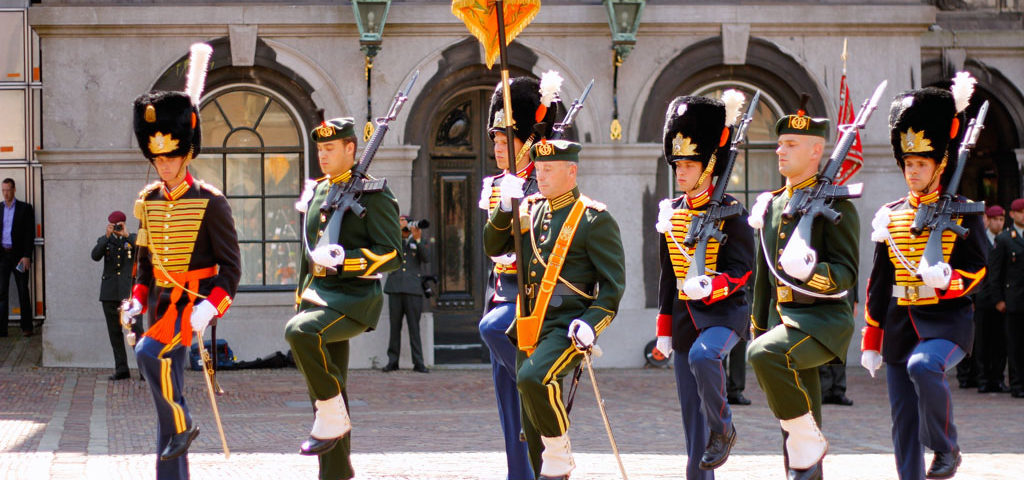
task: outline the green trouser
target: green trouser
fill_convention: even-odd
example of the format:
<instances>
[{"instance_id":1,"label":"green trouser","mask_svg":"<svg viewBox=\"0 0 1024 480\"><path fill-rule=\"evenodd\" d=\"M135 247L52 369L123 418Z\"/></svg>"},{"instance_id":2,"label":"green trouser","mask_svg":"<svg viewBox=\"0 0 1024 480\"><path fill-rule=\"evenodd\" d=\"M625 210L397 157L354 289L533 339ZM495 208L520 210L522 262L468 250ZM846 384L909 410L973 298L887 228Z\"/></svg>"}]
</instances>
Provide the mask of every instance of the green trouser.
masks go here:
<instances>
[{"instance_id":1,"label":"green trouser","mask_svg":"<svg viewBox=\"0 0 1024 480\"><path fill-rule=\"evenodd\" d=\"M289 320L285 328L286 339L291 346L293 357L299 370L306 380L311 400L325 400L341 394L348 405L346 387L349 359L349 340L366 330L366 326L347 318L342 314L331 309L318 307L301 311ZM351 442L350 433L345 435L333 449L319 456L320 480L350 479L355 475L350 460Z\"/></svg>"},{"instance_id":2,"label":"green trouser","mask_svg":"<svg viewBox=\"0 0 1024 480\"><path fill-rule=\"evenodd\" d=\"M821 391L820 380L817 368L833 360L835 356L830 350L809 335L797 329L780 324L750 342L748 349L748 362L755 371L760 387L765 393L770 408L778 419L787 420L799 417L811 411L817 423L821 426Z\"/></svg>"},{"instance_id":3,"label":"green trouser","mask_svg":"<svg viewBox=\"0 0 1024 480\"><path fill-rule=\"evenodd\" d=\"M557 328L540 337L537 347L532 355L526 358L521 352L517 376L517 384L524 413L524 425L531 424L540 436L553 437L565 434L569 427L569 421L563 400L562 387L562 380L581 360L582 354L575 349L566 335L567 331L563 328ZM531 444L531 460L534 460L532 452L535 447ZM535 468L541 463L537 460L534 464Z\"/></svg>"}]
</instances>

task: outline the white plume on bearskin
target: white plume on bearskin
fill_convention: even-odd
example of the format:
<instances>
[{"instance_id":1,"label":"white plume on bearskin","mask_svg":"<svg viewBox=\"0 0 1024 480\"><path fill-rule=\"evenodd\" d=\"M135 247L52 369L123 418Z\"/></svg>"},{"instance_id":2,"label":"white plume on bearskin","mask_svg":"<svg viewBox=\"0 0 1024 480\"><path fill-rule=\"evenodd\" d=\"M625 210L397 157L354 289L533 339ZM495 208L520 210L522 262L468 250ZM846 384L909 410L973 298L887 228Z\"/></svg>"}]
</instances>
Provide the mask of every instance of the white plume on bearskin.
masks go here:
<instances>
[{"instance_id":1,"label":"white plume on bearskin","mask_svg":"<svg viewBox=\"0 0 1024 480\"><path fill-rule=\"evenodd\" d=\"M967 71L956 72L950 89L954 99L957 113L963 112L967 107L974 91L974 87L977 82Z\"/></svg>"},{"instance_id":2,"label":"white plume on bearskin","mask_svg":"<svg viewBox=\"0 0 1024 480\"><path fill-rule=\"evenodd\" d=\"M557 71L550 70L542 74L539 85L539 89L541 96L541 103L546 107L550 107L552 102L558 99L561 87L563 83L564 79Z\"/></svg>"},{"instance_id":3,"label":"white plume on bearskin","mask_svg":"<svg viewBox=\"0 0 1024 480\"><path fill-rule=\"evenodd\" d=\"M721 101L725 104L725 124L730 127L735 125L740 116L740 111L745 101L745 96L741 91L733 89L729 89L724 91L721 97Z\"/></svg>"},{"instance_id":4,"label":"white plume on bearskin","mask_svg":"<svg viewBox=\"0 0 1024 480\"><path fill-rule=\"evenodd\" d=\"M770 192L763 192L757 197L755 202L750 211L750 215L748 217L748 224L754 229L759 230L764 226L764 216L771 201L774 195Z\"/></svg>"},{"instance_id":5,"label":"white plume on bearskin","mask_svg":"<svg viewBox=\"0 0 1024 480\"><path fill-rule=\"evenodd\" d=\"M659 210L658 219L655 228L660 233L665 233L672 229L671 219L675 210L672 206L672 199L663 199L659 204Z\"/></svg>"},{"instance_id":6,"label":"white plume on bearskin","mask_svg":"<svg viewBox=\"0 0 1024 480\"><path fill-rule=\"evenodd\" d=\"M185 93L190 97L193 104L198 106L202 94L204 89L207 70L209 62L213 49L209 45L202 43L196 43L191 46L191 50L189 62L189 68L186 78L186 86Z\"/></svg>"},{"instance_id":7,"label":"white plume on bearskin","mask_svg":"<svg viewBox=\"0 0 1024 480\"><path fill-rule=\"evenodd\" d=\"M890 215L891 209L887 206L883 205L876 213L871 223L873 230L871 234L871 240L875 242L882 243L889 237L888 230L888 226L890 222Z\"/></svg>"}]
</instances>

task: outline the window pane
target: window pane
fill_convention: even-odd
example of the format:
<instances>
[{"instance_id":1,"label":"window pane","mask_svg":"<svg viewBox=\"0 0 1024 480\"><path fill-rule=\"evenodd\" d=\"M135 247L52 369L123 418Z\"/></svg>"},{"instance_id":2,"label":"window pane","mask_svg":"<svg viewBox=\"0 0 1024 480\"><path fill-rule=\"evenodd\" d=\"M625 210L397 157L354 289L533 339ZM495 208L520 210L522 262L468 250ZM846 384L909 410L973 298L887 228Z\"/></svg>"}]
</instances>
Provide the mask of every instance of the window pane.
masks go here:
<instances>
[{"instance_id":1,"label":"window pane","mask_svg":"<svg viewBox=\"0 0 1024 480\"><path fill-rule=\"evenodd\" d=\"M240 154L236 153L226 155L226 159L227 163L226 167L227 183L225 191L227 195L250 196L256 196L261 194L260 183L260 166L261 154Z\"/></svg>"},{"instance_id":2,"label":"window pane","mask_svg":"<svg viewBox=\"0 0 1024 480\"><path fill-rule=\"evenodd\" d=\"M751 142L775 142L776 138L775 133L775 125L779 118L772 110L768 102L764 101L765 97L762 95L762 101L758 104L757 111L748 128L748 137Z\"/></svg>"},{"instance_id":3,"label":"window pane","mask_svg":"<svg viewBox=\"0 0 1024 480\"><path fill-rule=\"evenodd\" d=\"M240 241L260 241L263 227L262 222L262 217L260 209L261 205L261 199L248 199L228 198L238 237Z\"/></svg>"},{"instance_id":4,"label":"window pane","mask_svg":"<svg viewBox=\"0 0 1024 480\"><path fill-rule=\"evenodd\" d=\"M245 285L262 285L263 278L262 265L262 243L242 243L240 246L242 265L242 274L240 284Z\"/></svg>"},{"instance_id":5,"label":"window pane","mask_svg":"<svg viewBox=\"0 0 1024 480\"><path fill-rule=\"evenodd\" d=\"M4 46L0 51L0 82L26 82L24 50L24 14L20 11L0 12L0 45ZM0 109L0 112L5 112L5 118L7 110Z\"/></svg>"},{"instance_id":6,"label":"window pane","mask_svg":"<svg viewBox=\"0 0 1024 480\"><path fill-rule=\"evenodd\" d=\"M298 213L294 208L295 198L269 198L265 199L266 210L265 233L266 240L298 240L301 234L300 229L300 217Z\"/></svg>"},{"instance_id":7,"label":"window pane","mask_svg":"<svg viewBox=\"0 0 1024 480\"><path fill-rule=\"evenodd\" d=\"M205 181L223 192L222 166L223 158L222 154L201 154L190 163L190 167L194 177Z\"/></svg>"},{"instance_id":8,"label":"window pane","mask_svg":"<svg viewBox=\"0 0 1024 480\"><path fill-rule=\"evenodd\" d=\"M32 70L31 81L36 82L41 82L41 53L39 37L34 30L31 33L31 43Z\"/></svg>"},{"instance_id":9,"label":"window pane","mask_svg":"<svg viewBox=\"0 0 1024 480\"><path fill-rule=\"evenodd\" d=\"M33 136L32 145L35 150L40 150L42 147L42 141L41 124L42 114L41 89L35 87L32 91L33 115Z\"/></svg>"},{"instance_id":10,"label":"window pane","mask_svg":"<svg viewBox=\"0 0 1024 480\"><path fill-rule=\"evenodd\" d=\"M269 99L264 95L250 91L234 91L225 94L217 99L223 109L228 121L236 128L241 127L254 127L256 121Z\"/></svg>"},{"instance_id":11,"label":"window pane","mask_svg":"<svg viewBox=\"0 0 1024 480\"><path fill-rule=\"evenodd\" d=\"M468 292L469 279L465 273L469 270L467 267L469 247L466 236L468 220L464 207L470 203L468 198L469 190L466 177L461 175L454 175L441 179L441 201L440 210L443 217L440 233L441 237L441 259L442 291L446 293L461 292Z\"/></svg>"},{"instance_id":12,"label":"window pane","mask_svg":"<svg viewBox=\"0 0 1024 480\"><path fill-rule=\"evenodd\" d=\"M224 145L226 147L253 148L261 148L263 145L261 140L257 134L250 130L236 130L235 132L231 133Z\"/></svg>"},{"instance_id":13,"label":"window pane","mask_svg":"<svg viewBox=\"0 0 1024 480\"><path fill-rule=\"evenodd\" d=\"M258 130L263 139L266 146L296 146L300 145L297 128L290 114L276 101L272 101L270 106L261 121Z\"/></svg>"},{"instance_id":14,"label":"window pane","mask_svg":"<svg viewBox=\"0 0 1024 480\"><path fill-rule=\"evenodd\" d=\"M299 259L299 244L292 242L287 243L281 242L268 243L266 245L266 257L268 277L267 284L280 285L294 285L298 283L297 279Z\"/></svg>"},{"instance_id":15,"label":"window pane","mask_svg":"<svg viewBox=\"0 0 1024 480\"><path fill-rule=\"evenodd\" d=\"M25 159L25 90L2 90L0 94L0 110L3 118L0 122L0 159Z\"/></svg>"},{"instance_id":16,"label":"window pane","mask_svg":"<svg viewBox=\"0 0 1024 480\"><path fill-rule=\"evenodd\" d=\"M778 169L778 158L773 149L752 149L747 152L746 164L749 181L749 190L758 192L772 190L779 188L782 184L780 175Z\"/></svg>"},{"instance_id":17,"label":"window pane","mask_svg":"<svg viewBox=\"0 0 1024 480\"><path fill-rule=\"evenodd\" d=\"M265 174L264 195L283 195L298 196L300 187L300 154L266 154L264 162Z\"/></svg>"},{"instance_id":18,"label":"window pane","mask_svg":"<svg viewBox=\"0 0 1024 480\"><path fill-rule=\"evenodd\" d=\"M213 148L219 148L223 146L226 135L230 132L230 127L221 113L215 102L209 102L201 109L200 114L202 122L201 126L203 146Z\"/></svg>"}]
</instances>

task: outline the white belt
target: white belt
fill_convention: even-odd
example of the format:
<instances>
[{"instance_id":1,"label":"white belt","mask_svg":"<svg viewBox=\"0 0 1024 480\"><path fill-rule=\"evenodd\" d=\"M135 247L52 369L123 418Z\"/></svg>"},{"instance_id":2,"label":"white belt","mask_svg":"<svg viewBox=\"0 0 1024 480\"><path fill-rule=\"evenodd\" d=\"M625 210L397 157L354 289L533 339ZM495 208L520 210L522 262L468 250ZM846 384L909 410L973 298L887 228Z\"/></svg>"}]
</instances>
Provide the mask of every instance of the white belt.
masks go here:
<instances>
[{"instance_id":1,"label":"white belt","mask_svg":"<svg viewBox=\"0 0 1024 480\"><path fill-rule=\"evenodd\" d=\"M894 285L892 292L893 297L901 298L913 301L920 299L927 299L937 297L936 289L925 286L906 286Z\"/></svg>"}]
</instances>

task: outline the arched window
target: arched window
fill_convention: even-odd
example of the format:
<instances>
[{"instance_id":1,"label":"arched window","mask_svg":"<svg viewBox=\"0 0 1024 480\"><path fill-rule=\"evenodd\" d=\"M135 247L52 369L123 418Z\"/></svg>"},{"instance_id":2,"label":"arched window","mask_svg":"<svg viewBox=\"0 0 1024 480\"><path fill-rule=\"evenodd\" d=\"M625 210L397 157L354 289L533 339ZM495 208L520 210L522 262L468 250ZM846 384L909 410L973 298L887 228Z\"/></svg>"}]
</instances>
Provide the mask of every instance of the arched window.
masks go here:
<instances>
[{"instance_id":1,"label":"arched window","mask_svg":"<svg viewBox=\"0 0 1024 480\"><path fill-rule=\"evenodd\" d=\"M293 289L297 281L301 243L300 216L292 206L300 193L305 175L304 161L305 139L297 114L285 100L268 90L254 85L234 84L211 91L205 97L201 108L203 153L192 162L196 176L221 189L231 205L242 256L241 289Z\"/></svg>"},{"instance_id":2,"label":"arched window","mask_svg":"<svg viewBox=\"0 0 1024 480\"><path fill-rule=\"evenodd\" d=\"M782 115L782 110L777 101L762 90L757 109L747 131L748 142L741 147L732 171L727 192L735 196L745 205L750 205L759 193L779 188L782 181L777 166L775 124ZM744 113L758 87L744 82L730 81L720 81L705 85L697 89L693 94L719 99L724 91L730 89L737 89L746 95L747 101L743 108ZM668 178L672 184L671 191L675 192L677 187L673 178Z\"/></svg>"}]
</instances>

